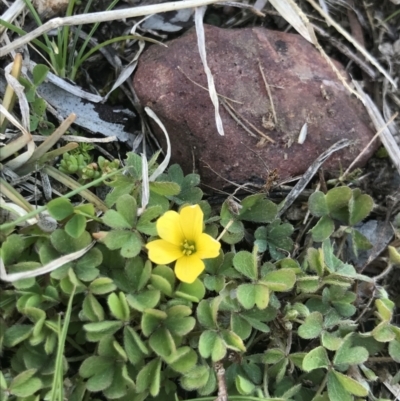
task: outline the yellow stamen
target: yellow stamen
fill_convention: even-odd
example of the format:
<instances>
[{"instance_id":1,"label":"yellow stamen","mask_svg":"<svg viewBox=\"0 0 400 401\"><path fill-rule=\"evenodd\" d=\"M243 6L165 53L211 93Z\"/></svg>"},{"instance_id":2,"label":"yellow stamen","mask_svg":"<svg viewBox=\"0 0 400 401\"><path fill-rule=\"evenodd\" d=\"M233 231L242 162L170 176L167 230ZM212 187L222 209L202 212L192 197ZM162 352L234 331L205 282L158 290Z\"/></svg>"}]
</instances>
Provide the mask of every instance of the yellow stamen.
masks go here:
<instances>
[{"instance_id":1,"label":"yellow stamen","mask_svg":"<svg viewBox=\"0 0 400 401\"><path fill-rule=\"evenodd\" d=\"M182 253L186 256L192 255L192 254L196 252L195 245L192 241L185 240L182 244Z\"/></svg>"}]
</instances>

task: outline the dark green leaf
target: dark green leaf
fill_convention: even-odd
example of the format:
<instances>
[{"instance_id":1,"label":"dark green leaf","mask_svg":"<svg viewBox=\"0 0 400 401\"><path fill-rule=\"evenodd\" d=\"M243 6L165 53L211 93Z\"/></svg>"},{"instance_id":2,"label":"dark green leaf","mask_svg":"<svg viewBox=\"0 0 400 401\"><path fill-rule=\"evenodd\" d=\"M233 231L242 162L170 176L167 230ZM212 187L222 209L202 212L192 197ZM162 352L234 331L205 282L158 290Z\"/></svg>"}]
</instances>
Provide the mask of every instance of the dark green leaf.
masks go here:
<instances>
[{"instance_id":1,"label":"dark green leaf","mask_svg":"<svg viewBox=\"0 0 400 401\"><path fill-rule=\"evenodd\" d=\"M321 217L326 215L330 212L329 211L324 193L320 191L316 191L309 197L308 202L308 206L311 213L313 215L316 217Z\"/></svg>"},{"instance_id":2,"label":"dark green leaf","mask_svg":"<svg viewBox=\"0 0 400 401\"><path fill-rule=\"evenodd\" d=\"M33 325L19 324L14 324L14 325L7 329L4 335L4 339L3 342L4 346L10 348L14 347L26 339L30 336L33 329Z\"/></svg>"},{"instance_id":3,"label":"dark green leaf","mask_svg":"<svg viewBox=\"0 0 400 401\"><path fill-rule=\"evenodd\" d=\"M193 390L198 389L206 385L209 377L210 371L208 367L203 365L195 367L187 373L181 378L181 386L185 389L190 391Z\"/></svg>"},{"instance_id":4,"label":"dark green leaf","mask_svg":"<svg viewBox=\"0 0 400 401\"><path fill-rule=\"evenodd\" d=\"M328 216L324 216L319 219L319 220L315 226L310 230L312 237L315 242L322 242L328 238L330 237L334 230L334 223L332 219Z\"/></svg>"},{"instance_id":5,"label":"dark green leaf","mask_svg":"<svg viewBox=\"0 0 400 401\"><path fill-rule=\"evenodd\" d=\"M303 367L304 371L309 372L316 369L323 368L327 368L330 364L329 358L325 348L321 346L315 348L308 352L308 354L304 357L303 362Z\"/></svg>"},{"instance_id":6,"label":"dark green leaf","mask_svg":"<svg viewBox=\"0 0 400 401\"><path fill-rule=\"evenodd\" d=\"M164 327L161 327L151 335L149 339L149 345L152 350L158 355L162 357L167 357L176 351L176 348L174 340L169 330Z\"/></svg>"},{"instance_id":7,"label":"dark green leaf","mask_svg":"<svg viewBox=\"0 0 400 401\"><path fill-rule=\"evenodd\" d=\"M331 189L327 192L326 197L326 203L330 213L335 212L344 207L347 206L352 196L352 190L346 186L342 186L344 187L339 187Z\"/></svg>"},{"instance_id":8,"label":"dark green leaf","mask_svg":"<svg viewBox=\"0 0 400 401\"><path fill-rule=\"evenodd\" d=\"M266 199L264 194L257 194L246 197L241 204L242 208L240 210L239 215L239 219L249 221L260 223L265 223L270 222L275 219L277 212L277 206L272 202Z\"/></svg>"},{"instance_id":9,"label":"dark green leaf","mask_svg":"<svg viewBox=\"0 0 400 401\"><path fill-rule=\"evenodd\" d=\"M246 251L240 251L233 257L233 264L236 270L248 278L252 280L256 280L258 276L257 265L257 261L254 255Z\"/></svg>"},{"instance_id":10,"label":"dark green leaf","mask_svg":"<svg viewBox=\"0 0 400 401\"><path fill-rule=\"evenodd\" d=\"M369 356L368 351L364 347L356 346L352 346L353 340L353 333L349 333L345 338L343 342L339 348L336 352L333 362L336 365L355 365L363 363L367 360Z\"/></svg>"},{"instance_id":11,"label":"dark green leaf","mask_svg":"<svg viewBox=\"0 0 400 401\"><path fill-rule=\"evenodd\" d=\"M354 189L353 196L349 203L349 214L350 212L349 221L349 225L354 225L360 222L364 219L369 215L373 208L374 204L372 197L366 194L362 194L358 191Z\"/></svg>"},{"instance_id":12,"label":"dark green leaf","mask_svg":"<svg viewBox=\"0 0 400 401\"><path fill-rule=\"evenodd\" d=\"M132 228L132 225L118 212L114 210L107 210L102 219L104 224L112 228L119 229L128 229Z\"/></svg>"},{"instance_id":13,"label":"dark green leaf","mask_svg":"<svg viewBox=\"0 0 400 401\"><path fill-rule=\"evenodd\" d=\"M310 339L318 337L322 330L323 324L323 317L321 313L317 312L314 312L307 316L303 324L299 326L298 330L298 334L301 338L306 339Z\"/></svg>"},{"instance_id":14,"label":"dark green leaf","mask_svg":"<svg viewBox=\"0 0 400 401\"><path fill-rule=\"evenodd\" d=\"M47 209L50 215L57 220L62 220L74 213L74 209L69 199L64 198L60 197L50 201L47 205Z\"/></svg>"},{"instance_id":15,"label":"dark green leaf","mask_svg":"<svg viewBox=\"0 0 400 401\"><path fill-rule=\"evenodd\" d=\"M150 190L155 193L164 196L170 196L177 195L181 192L181 188L177 183L173 182L165 182L160 181L156 182L150 182Z\"/></svg>"},{"instance_id":16,"label":"dark green leaf","mask_svg":"<svg viewBox=\"0 0 400 401\"><path fill-rule=\"evenodd\" d=\"M75 214L67 223L65 226L65 230L67 234L74 238L78 238L82 235L85 230L86 226L86 218L83 216L79 214Z\"/></svg>"}]
</instances>

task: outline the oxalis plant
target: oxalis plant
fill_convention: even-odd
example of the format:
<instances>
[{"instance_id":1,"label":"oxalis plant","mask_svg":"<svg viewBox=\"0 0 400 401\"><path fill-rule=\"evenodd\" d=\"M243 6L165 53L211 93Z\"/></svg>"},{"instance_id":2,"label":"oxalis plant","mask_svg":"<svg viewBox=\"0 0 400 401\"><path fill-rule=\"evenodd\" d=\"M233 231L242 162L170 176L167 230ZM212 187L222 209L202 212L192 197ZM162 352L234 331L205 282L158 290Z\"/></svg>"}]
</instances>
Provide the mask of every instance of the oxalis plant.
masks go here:
<instances>
[{"instance_id":1,"label":"oxalis plant","mask_svg":"<svg viewBox=\"0 0 400 401\"><path fill-rule=\"evenodd\" d=\"M392 324L394 305L377 279L362 275L339 257L346 242L350 243L355 254L371 245L355 227L372 211L373 203L370 197L345 186L334 188L325 193L317 191L308 200L309 211L316 219L301 254L294 259L293 225L277 218L278 206L261 194L248 195L241 202L229 197L216 212L203 197L197 174L184 175L180 167L175 164L147 186L143 185L144 166L139 155L129 153L125 162L126 169L105 181L111 189L104 202L108 209L100 218L91 203L73 203L65 198L54 199L47 206L47 211L57 223L52 232L44 231L37 225L3 229L1 257L9 278L18 272L34 270L87 248L87 252L48 273L1 284L0 344L1 348L0 399L28 401L51 400L119 400L123 401L166 400L232 401L245 400L288 400L341 401L379 398L374 393L374 361L400 362L400 328ZM400 253L391 247L386 272L400 263ZM148 164L149 177L156 168L154 157ZM148 188L147 205L143 207L142 198Z\"/></svg>"}]
</instances>

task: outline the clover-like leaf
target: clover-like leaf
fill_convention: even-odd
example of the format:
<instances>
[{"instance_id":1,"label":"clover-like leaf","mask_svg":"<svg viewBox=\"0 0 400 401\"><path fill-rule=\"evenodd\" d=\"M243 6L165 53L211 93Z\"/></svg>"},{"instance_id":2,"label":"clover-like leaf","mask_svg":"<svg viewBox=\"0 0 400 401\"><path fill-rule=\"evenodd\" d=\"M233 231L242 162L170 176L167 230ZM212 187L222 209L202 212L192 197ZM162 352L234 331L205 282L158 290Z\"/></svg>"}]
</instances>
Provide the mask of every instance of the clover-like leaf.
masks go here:
<instances>
[{"instance_id":1,"label":"clover-like leaf","mask_svg":"<svg viewBox=\"0 0 400 401\"><path fill-rule=\"evenodd\" d=\"M353 190L353 195L349 203L349 224L354 225L360 222L364 219L369 215L373 208L374 204L372 197L366 194L361 194L361 191L358 189Z\"/></svg>"},{"instance_id":2,"label":"clover-like leaf","mask_svg":"<svg viewBox=\"0 0 400 401\"><path fill-rule=\"evenodd\" d=\"M157 182L150 182L150 190L155 193L164 196L171 196L178 195L181 191L181 186L174 182L159 181L155 181Z\"/></svg>"},{"instance_id":3,"label":"clover-like leaf","mask_svg":"<svg viewBox=\"0 0 400 401\"><path fill-rule=\"evenodd\" d=\"M137 376L136 383L136 391L139 393L143 392L148 389L150 393L153 397L157 396L160 390L161 370L161 358L155 358L145 365L140 371Z\"/></svg>"},{"instance_id":4,"label":"clover-like leaf","mask_svg":"<svg viewBox=\"0 0 400 401\"><path fill-rule=\"evenodd\" d=\"M112 358L101 356L91 356L84 360L80 367L79 372L81 377L89 379L86 384L87 389L94 392L101 391L109 387L112 383L113 378L114 374L114 362Z\"/></svg>"},{"instance_id":5,"label":"clover-like leaf","mask_svg":"<svg viewBox=\"0 0 400 401\"><path fill-rule=\"evenodd\" d=\"M73 238L66 233L63 229L57 229L51 234L50 239L52 245L59 253L63 254L67 254L75 252L84 248L90 244L92 240L90 234L85 230L82 235L77 238Z\"/></svg>"},{"instance_id":6,"label":"clover-like leaf","mask_svg":"<svg viewBox=\"0 0 400 401\"><path fill-rule=\"evenodd\" d=\"M385 321L389 321L392 319L393 311L395 306L394 302L388 299L382 298L384 299L379 299L375 300L375 305L378 311L380 318Z\"/></svg>"},{"instance_id":7,"label":"clover-like leaf","mask_svg":"<svg viewBox=\"0 0 400 401\"><path fill-rule=\"evenodd\" d=\"M78 238L82 235L86 228L86 217L83 217L85 216L79 214L75 214L67 223L65 226L65 230L67 234L74 238Z\"/></svg>"},{"instance_id":8,"label":"clover-like leaf","mask_svg":"<svg viewBox=\"0 0 400 401\"><path fill-rule=\"evenodd\" d=\"M243 341L237 334L230 330L222 330L221 333L222 338L228 348L238 352L245 352L246 348L243 342Z\"/></svg>"},{"instance_id":9,"label":"clover-like leaf","mask_svg":"<svg viewBox=\"0 0 400 401\"><path fill-rule=\"evenodd\" d=\"M55 219L59 221L64 219L72 214L73 214L74 210L70 200L65 198L60 197L50 201L47 205L47 209L50 215Z\"/></svg>"},{"instance_id":10,"label":"clover-like leaf","mask_svg":"<svg viewBox=\"0 0 400 401\"><path fill-rule=\"evenodd\" d=\"M114 334L116 332L123 326L123 322L119 321L103 321L99 322L88 323L83 326L84 330L86 331L88 340L94 342L98 341L105 336Z\"/></svg>"},{"instance_id":11,"label":"clover-like leaf","mask_svg":"<svg viewBox=\"0 0 400 401\"><path fill-rule=\"evenodd\" d=\"M181 378L181 386L185 389L190 391L198 389L206 385L210 374L210 369L203 365L196 366Z\"/></svg>"},{"instance_id":12,"label":"clover-like leaf","mask_svg":"<svg viewBox=\"0 0 400 401\"><path fill-rule=\"evenodd\" d=\"M328 215L329 211L324 193L320 191L316 191L309 197L308 202L308 207L312 215L316 217L321 217L327 215Z\"/></svg>"},{"instance_id":13,"label":"clover-like leaf","mask_svg":"<svg viewBox=\"0 0 400 401\"><path fill-rule=\"evenodd\" d=\"M250 323L240 315L236 313L232 313L231 317L230 326L235 333L242 339L247 339L250 335L252 331L252 327Z\"/></svg>"},{"instance_id":14,"label":"clover-like leaf","mask_svg":"<svg viewBox=\"0 0 400 401\"><path fill-rule=\"evenodd\" d=\"M117 200L116 205L116 209L119 214L123 217L130 227L134 227L136 222L137 212L137 205L136 201L134 197L128 194L124 194Z\"/></svg>"},{"instance_id":15,"label":"clover-like leaf","mask_svg":"<svg viewBox=\"0 0 400 401\"><path fill-rule=\"evenodd\" d=\"M36 372L36 369L29 369L24 371L18 375L14 377L9 387L9 391L11 395L18 397L28 397L32 395L37 391L42 388L42 382L39 378L33 377Z\"/></svg>"},{"instance_id":16,"label":"clover-like leaf","mask_svg":"<svg viewBox=\"0 0 400 401\"><path fill-rule=\"evenodd\" d=\"M324 257L322 249L317 249L310 247L307 251L307 262L308 262L311 269L317 273L320 278L324 275Z\"/></svg>"},{"instance_id":17,"label":"clover-like leaf","mask_svg":"<svg viewBox=\"0 0 400 401\"><path fill-rule=\"evenodd\" d=\"M304 293L316 293L322 284L319 277L317 276L303 276L301 277L297 277L296 285L298 289L299 290Z\"/></svg>"},{"instance_id":18,"label":"clover-like leaf","mask_svg":"<svg viewBox=\"0 0 400 401\"><path fill-rule=\"evenodd\" d=\"M145 309L154 308L157 306L160 300L161 294L159 290L146 290L136 294L128 294L126 298L129 305L134 309L138 311L143 312Z\"/></svg>"},{"instance_id":19,"label":"clover-like leaf","mask_svg":"<svg viewBox=\"0 0 400 401\"><path fill-rule=\"evenodd\" d=\"M253 308L256 302L256 286L257 285L248 283L249 284L242 284L238 286L237 291L237 296L238 300L242 306L246 309L250 309ZM268 292L268 288L266 288L267 293Z\"/></svg>"},{"instance_id":20,"label":"clover-like leaf","mask_svg":"<svg viewBox=\"0 0 400 401\"><path fill-rule=\"evenodd\" d=\"M111 209L112 210L107 210L102 219L104 224L112 228L119 229L128 229L132 228L132 226L123 216L123 215L116 211Z\"/></svg>"},{"instance_id":21,"label":"clover-like leaf","mask_svg":"<svg viewBox=\"0 0 400 401\"><path fill-rule=\"evenodd\" d=\"M252 280L256 280L258 275L257 266L257 261L255 255L246 251L240 251L234 256L233 260L233 264L236 270L238 271L246 277Z\"/></svg>"},{"instance_id":22,"label":"clover-like leaf","mask_svg":"<svg viewBox=\"0 0 400 401\"><path fill-rule=\"evenodd\" d=\"M256 387L251 381L244 377L240 375L237 375L235 379L236 388L240 394L245 395L249 395L253 393Z\"/></svg>"},{"instance_id":23,"label":"clover-like leaf","mask_svg":"<svg viewBox=\"0 0 400 401\"><path fill-rule=\"evenodd\" d=\"M105 316L103 307L97 299L93 294L89 293L85 298L82 305L82 310L86 318L93 322L96 322L103 321Z\"/></svg>"},{"instance_id":24,"label":"clover-like leaf","mask_svg":"<svg viewBox=\"0 0 400 401\"><path fill-rule=\"evenodd\" d=\"M108 232L103 241L104 243L110 250L121 249L121 255L126 258L132 258L136 256L140 253L142 245L142 240L138 233L124 230L113 230Z\"/></svg>"},{"instance_id":25,"label":"clover-like leaf","mask_svg":"<svg viewBox=\"0 0 400 401\"><path fill-rule=\"evenodd\" d=\"M347 206L352 196L352 191L348 186L339 187L330 189L325 196L326 196L326 203L330 214L331 214Z\"/></svg>"},{"instance_id":26,"label":"clover-like leaf","mask_svg":"<svg viewBox=\"0 0 400 401\"><path fill-rule=\"evenodd\" d=\"M262 279L263 284L265 284L270 290L278 292L283 292L288 291L293 288L296 281L296 275L292 269L278 269L280 270L271 271L266 274Z\"/></svg>"},{"instance_id":27,"label":"clover-like leaf","mask_svg":"<svg viewBox=\"0 0 400 401\"><path fill-rule=\"evenodd\" d=\"M374 339L380 342L389 342L395 339L395 333L393 327L390 323L386 321L383 321L377 325L372 331L372 335Z\"/></svg>"},{"instance_id":28,"label":"clover-like leaf","mask_svg":"<svg viewBox=\"0 0 400 401\"><path fill-rule=\"evenodd\" d=\"M164 327L160 327L159 329L153 332L149 339L149 345L152 350L158 355L162 357L167 357L173 353L176 352L176 348L174 340L169 330Z\"/></svg>"},{"instance_id":29,"label":"clover-like leaf","mask_svg":"<svg viewBox=\"0 0 400 401\"><path fill-rule=\"evenodd\" d=\"M288 223L281 223L281 219L275 219L272 223L267 226L262 226L257 228L254 234L256 239L254 244L258 246L259 252L263 252L268 250L273 259L278 260L285 258L292 249L293 247L293 241L290 237L294 230L293 226Z\"/></svg>"},{"instance_id":30,"label":"clover-like leaf","mask_svg":"<svg viewBox=\"0 0 400 401\"><path fill-rule=\"evenodd\" d=\"M3 342L4 346L9 348L14 347L26 339L30 336L33 330L33 325L23 324L15 324L10 327L5 331L4 338Z\"/></svg>"},{"instance_id":31,"label":"clover-like leaf","mask_svg":"<svg viewBox=\"0 0 400 401\"><path fill-rule=\"evenodd\" d=\"M92 281L89 286L89 290L94 294L99 295L106 294L115 290L117 288L116 287L112 279L107 277L101 277Z\"/></svg>"},{"instance_id":32,"label":"clover-like leaf","mask_svg":"<svg viewBox=\"0 0 400 401\"><path fill-rule=\"evenodd\" d=\"M363 347L357 346L353 346L353 333L349 333L345 338L343 342L336 352L333 361L334 365L354 365L364 363L368 359L369 355L367 349Z\"/></svg>"},{"instance_id":33,"label":"clover-like leaf","mask_svg":"<svg viewBox=\"0 0 400 401\"><path fill-rule=\"evenodd\" d=\"M183 374L189 372L196 365L198 357L196 352L188 346L183 346L185 347L178 348L175 353L164 359L168 364L170 368L179 373Z\"/></svg>"},{"instance_id":34,"label":"clover-like leaf","mask_svg":"<svg viewBox=\"0 0 400 401\"><path fill-rule=\"evenodd\" d=\"M130 315L129 307L126 298L125 294L121 291L118 295L115 293L111 293L108 297L107 302L109 307L112 314L115 318L125 322L129 321Z\"/></svg>"},{"instance_id":35,"label":"clover-like leaf","mask_svg":"<svg viewBox=\"0 0 400 401\"><path fill-rule=\"evenodd\" d=\"M322 334L321 338L321 342L323 346L327 349L331 351L335 351L339 349L343 342L343 339L329 332L325 331Z\"/></svg>"},{"instance_id":36,"label":"clover-like leaf","mask_svg":"<svg viewBox=\"0 0 400 401\"><path fill-rule=\"evenodd\" d=\"M158 326L167 318L167 314L163 311L155 309L146 309L142 315L141 324L142 331L144 336L148 337L153 331L157 329Z\"/></svg>"},{"instance_id":37,"label":"clover-like leaf","mask_svg":"<svg viewBox=\"0 0 400 401\"><path fill-rule=\"evenodd\" d=\"M393 246L388 246L389 254L389 261L395 265L399 265L400 267L400 251L398 250ZM400 213L399 214L400 216Z\"/></svg>"},{"instance_id":38,"label":"clover-like leaf","mask_svg":"<svg viewBox=\"0 0 400 401\"><path fill-rule=\"evenodd\" d=\"M206 330L200 335L199 344L199 351L200 355L204 358L208 358L211 356L212 360L215 361L221 360L225 356L227 351L226 346L224 342L220 336L216 331Z\"/></svg>"},{"instance_id":39,"label":"clover-like leaf","mask_svg":"<svg viewBox=\"0 0 400 401\"><path fill-rule=\"evenodd\" d=\"M306 339L310 339L318 337L322 330L323 326L323 317L321 313L317 312L314 312L307 316L303 324L299 326L298 330L298 334L301 338Z\"/></svg>"},{"instance_id":40,"label":"clover-like leaf","mask_svg":"<svg viewBox=\"0 0 400 401\"><path fill-rule=\"evenodd\" d=\"M396 340L392 340L389 344L388 351L389 351L389 355L392 357L395 362L400 363L400 341Z\"/></svg>"},{"instance_id":41,"label":"clover-like leaf","mask_svg":"<svg viewBox=\"0 0 400 401\"><path fill-rule=\"evenodd\" d=\"M139 364L143 360L145 356L149 354L149 351L146 345L134 329L128 326L125 326L124 331L124 349L129 360L133 365Z\"/></svg>"},{"instance_id":42,"label":"clover-like leaf","mask_svg":"<svg viewBox=\"0 0 400 401\"><path fill-rule=\"evenodd\" d=\"M275 218L278 210L276 204L266 199L264 194L257 194L246 197L241 203L241 208L239 212L239 219L253 222L262 223L267 223L273 221Z\"/></svg>"},{"instance_id":43,"label":"clover-like leaf","mask_svg":"<svg viewBox=\"0 0 400 401\"><path fill-rule=\"evenodd\" d=\"M329 382L333 374L344 390L353 395L360 397L366 397L368 394L368 390L361 384L357 381L348 376L334 370L328 373L328 393L330 396L329 387Z\"/></svg>"},{"instance_id":44,"label":"clover-like leaf","mask_svg":"<svg viewBox=\"0 0 400 401\"><path fill-rule=\"evenodd\" d=\"M163 212L162 206L158 205L156 206L152 206L147 208L142 214L139 219L136 227L138 231L144 234L151 236L157 236L156 222L154 220L158 218Z\"/></svg>"},{"instance_id":45,"label":"clover-like leaf","mask_svg":"<svg viewBox=\"0 0 400 401\"><path fill-rule=\"evenodd\" d=\"M317 369L322 368L327 368L330 363L327 352L325 348L320 346L313 349L307 353L303 360L303 369L307 372Z\"/></svg>"},{"instance_id":46,"label":"clover-like leaf","mask_svg":"<svg viewBox=\"0 0 400 401\"><path fill-rule=\"evenodd\" d=\"M176 195L169 198L180 206L185 203L194 204L199 203L203 195L203 193L201 189L196 186L200 184L200 176L197 174L189 174L182 179L181 169L179 166L171 169L172 165L168 171L168 181L175 181L180 187L180 192ZM178 173L178 167L179 167L181 171Z\"/></svg>"},{"instance_id":47,"label":"clover-like leaf","mask_svg":"<svg viewBox=\"0 0 400 401\"><path fill-rule=\"evenodd\" d=\"M181 282L175 292L175 296L197 303L204 298L206 290L204 285L202 281L197 279L191 284Z\"/></svg>"},{"instance_id":48,"label":"clover-like leaf","mask_svg":"<svg viewBox=\"0 0 400 401\"><path fill-rule=\"evenodd\" d=\"M332 219L328 216L324 216L319 219L319 220L315 226L310 230L312 237L315 242L322 242L328 238L330 237L334 230L334 223Z\"/></svg>"},{"instance_id":49,"label":"clover-like leaf","mask_svg":"<svg viewBox=\"0 0 400 401\"><path fill-rule=\"evenodd\" d=\"M202 300L199 304L196 310L197 318L199 322L203 327L207 328L212 329L217 327L217 317L213 307L213 304L208 300Z\"/></svg>"}]
</instances>

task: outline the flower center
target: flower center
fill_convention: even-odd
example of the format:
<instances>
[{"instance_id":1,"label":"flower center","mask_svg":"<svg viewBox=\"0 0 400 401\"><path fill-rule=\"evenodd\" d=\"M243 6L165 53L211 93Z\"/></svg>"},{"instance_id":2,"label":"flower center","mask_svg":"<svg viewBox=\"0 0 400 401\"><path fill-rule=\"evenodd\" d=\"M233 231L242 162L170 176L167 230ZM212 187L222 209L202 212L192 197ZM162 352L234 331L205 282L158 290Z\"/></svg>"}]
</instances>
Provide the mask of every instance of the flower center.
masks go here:
<instances>
[{"instance_id":1,"label":"flower center","mask_svg":"<svg viewBox=\"0 0 400 401\"><path fill-rule=\"evenodd\" d=\"M181 246L182 246L182 253L186 256L192 255L192 254L196 252L195 243L192 241L184 240L184 241Z\"/></svg>"}]
</instances>

